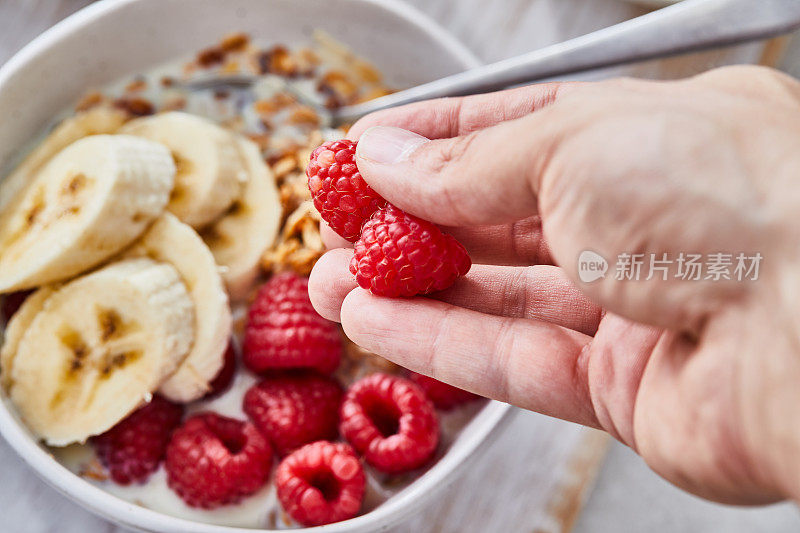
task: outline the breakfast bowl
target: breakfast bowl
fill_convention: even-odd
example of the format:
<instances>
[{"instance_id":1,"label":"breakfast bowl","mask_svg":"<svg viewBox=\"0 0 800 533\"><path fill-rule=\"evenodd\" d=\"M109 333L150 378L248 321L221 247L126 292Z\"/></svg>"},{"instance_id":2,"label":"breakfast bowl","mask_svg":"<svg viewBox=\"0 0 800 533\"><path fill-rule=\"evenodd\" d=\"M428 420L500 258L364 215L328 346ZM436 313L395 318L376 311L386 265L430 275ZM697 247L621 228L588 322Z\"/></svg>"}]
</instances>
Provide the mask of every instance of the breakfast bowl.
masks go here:
<instances>
[{"instance_id":1,"label":"breakfast bowl","mask_svg":"<svg viewBox=\"0 0 800 533\"><path fill-rule=\"evenodd\" d=\"M178 58L184 58L235 32L246 34L260 42L299 47L310 40L313 33L322 31L379 69L387 86L401 89L476 66L479 62L467 49L429 19L402 3L388 0L226 0L104 0L75 14L38 37L0 69L0 113L5 118L0 124L0 176L6 176L60 117L91 90L102 88ZM13 449L45 481L87 509L115 523L134 530L158 532L227 533L253 531L252 527L211 524L154 510L108 491L70 470L63 459L42 443L22 420L10 398L3 391L0 406L0 432ZM510 410L509 405L489 401L474 408L432 466L361 516L313 529L332 532L380 531L397 524L449 483L500 429Z\"/></svg>"}]
</instances>

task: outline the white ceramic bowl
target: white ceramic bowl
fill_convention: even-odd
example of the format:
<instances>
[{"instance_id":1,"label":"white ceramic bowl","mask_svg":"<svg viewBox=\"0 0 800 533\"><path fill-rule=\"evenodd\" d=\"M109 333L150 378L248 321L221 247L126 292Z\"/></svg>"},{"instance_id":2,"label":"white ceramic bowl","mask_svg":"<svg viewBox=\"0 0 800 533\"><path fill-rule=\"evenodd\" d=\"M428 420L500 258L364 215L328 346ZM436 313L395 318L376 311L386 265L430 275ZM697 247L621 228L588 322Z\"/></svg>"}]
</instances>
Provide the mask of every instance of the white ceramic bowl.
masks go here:
<instances>
[{"instance_id":1,"label":"white ceramic bowl","mask_svg":"<svg viewBox=\"0 0 800 533\"><path fill-rule=\"evenodd\" d=\"M64 108L77 100L90 87L98 88L121 77L191 54L233 31L244 31L259 39L288 44L308 42L312 29L323 29L377 65L384 72L390 85L401 87L423 82L478 65L478 61L464 46L419 12L395 0L104 0L77 13L38 37L0 69L0 170L10 165L27 144ZM39 445L19 419L5 394L0 400L0 432L20 456L48 483L91 511L121 525L142 531L172 533L242 533L254 531L191 522L155 512L117 498L75 475L55 461L45 448ZM370 513L351 520L314 529L320 532L373 532L386 529L404 519L419 504L430 499L434 491L447 485L481 446L485 446L508 413L509 406L492 401L466 426L442 459L413 484Z\"/></svg>"}]
</instances>

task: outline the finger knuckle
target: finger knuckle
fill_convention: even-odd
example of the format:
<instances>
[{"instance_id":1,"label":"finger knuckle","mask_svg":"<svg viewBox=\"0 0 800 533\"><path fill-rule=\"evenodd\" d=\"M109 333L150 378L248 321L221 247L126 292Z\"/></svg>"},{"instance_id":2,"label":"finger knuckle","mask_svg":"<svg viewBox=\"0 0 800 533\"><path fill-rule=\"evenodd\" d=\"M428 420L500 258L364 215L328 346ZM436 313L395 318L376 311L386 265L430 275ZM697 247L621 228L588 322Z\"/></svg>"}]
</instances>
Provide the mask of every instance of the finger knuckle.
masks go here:
<instances>
[{"instance_id":1,"label":"finger knuckle","mask_svg":"<svg viewBox=\"0 0 800 533\"><path fill-rule=\"evenodd\" d=\"M432 171L445 176L452 174L453 168L462 165L470 152L470 148L480 134L476 131L463 136L457 137L449 140L443 143L430 153L429 167Z\"/></svg>"},{"instance_id":2,"label":"finger knuckle","mask_svg":"<svg viewBox=\"0 0 800 533\"><path fill-rule=\"evenodd\" d=\"M735 65L716 69L700 75L693 79L699 82L740 97L761 102L768 102L794 106L800 105L800 82L789 75L769 67L756 65Z\"/></svg>"},{"instance_id":3,"label":"finger knuckle","mask_svg":"<svg viewBox=\"0 0 800 533\"><path fill-rule=\"evenodd\" d=\"M704 81L719 82L734 85L744 82L747 84L786 84L797 86L798 84L797 80L786 74L769 67L758 65L733 65L723 67L698 75L695 79Z\"/></svg>"},{"instance_id":4,"label":"finger knuckle","mask_svg":"<svg viewBox=\"0 0 800 533\"><path fill-rule=\"evenodd\" d=\"M732 65L720 67L701 74L696 77L699 79L726 79L745 78L749 79L767 77L772 76L776 71L765 66L740 64L741 65Z\"/></svg>"},{"instance_id":5,"label":"finger knuckle","mask_svg":"<svg viewBox=\"0 0 800 533\"><path fill-rule=\"evenodd\" d=\"M479 136L479 132L474 132L469 134L446 141L428 152L425 167L432 178L426 181L427 197L433 199L441 209L452 214L459 219L469 220L469 213L464 210L463 197L464 176L470 172L470 164L468 160L474 143Z\"/></svg>"}]
</instances>

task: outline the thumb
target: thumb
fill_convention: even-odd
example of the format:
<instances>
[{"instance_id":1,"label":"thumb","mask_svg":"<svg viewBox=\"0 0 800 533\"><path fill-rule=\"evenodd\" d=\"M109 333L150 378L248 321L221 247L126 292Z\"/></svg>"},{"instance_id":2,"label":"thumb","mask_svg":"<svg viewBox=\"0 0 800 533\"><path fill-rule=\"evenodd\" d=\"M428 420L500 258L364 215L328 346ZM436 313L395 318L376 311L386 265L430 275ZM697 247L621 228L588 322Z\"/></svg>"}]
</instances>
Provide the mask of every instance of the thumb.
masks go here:
<instances>
[{"instance_id":1,"label":"thumb","mask_svg":"<svg viewBox=\"0 0 800 533\"><path fill-rule=\"evenodd\" d=\"M410 131L394 127L378 126L367 129L359 138L356 154L359 171L369 185L390 202L411 213L439 224L451 226L481 225L513 221L535 214L537 210L536 194L530 178L539 147L535 147L530 131L525 131L522 118L449 139L431 140Z\"/></svg>"}]
</instances>

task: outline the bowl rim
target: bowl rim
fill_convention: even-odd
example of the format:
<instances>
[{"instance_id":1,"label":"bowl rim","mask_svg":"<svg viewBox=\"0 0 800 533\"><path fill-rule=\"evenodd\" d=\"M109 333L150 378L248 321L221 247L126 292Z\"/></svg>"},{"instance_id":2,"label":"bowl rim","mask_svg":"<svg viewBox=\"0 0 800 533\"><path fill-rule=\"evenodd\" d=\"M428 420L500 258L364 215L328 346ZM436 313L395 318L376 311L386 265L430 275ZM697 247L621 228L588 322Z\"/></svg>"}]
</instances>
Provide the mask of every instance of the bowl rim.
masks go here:
<instances>
[{"instance_id":1,"label":"bowl rim","mask_svg":"<svg viewBox=\"0 0 800 533\"><path fill-rule=\"evenodd\" d=\"M141 531L165 531L187 533L249 533L266 530L216 525L180 518L145 508L122 499L90 483L66 468L32 438L22 423L14 414L8 398L3 394L0 407L0 433L19 456L47 483L65 496L99 516L126 527ZM480 450L488 446L498 430L509 420L512 409L510 405L490 400L462 430L457 446L451 448L424 474L385 503L365 514L346 521L301 530L323 533L365 532L388 528L406 518L422 500L447 486L459 466L466 462ZM36 58L45 53L63 38L89 26L108 14L127 5L146 0L101 0L72 14L45 31L13 55L0 69L0 92L7 82ZM414 7L399 0L349 0L368 3L383 10L426 33L466 69L478 66L482 63L467 47L437 23Z\"/></svg>"},{"instance_id":2,"label":"bowl rim","mask_svg":"<svg viewBox=\"0 0 800 533\"><path fill-rule=\"evenodd\" d=\"M44 31L12 55L4 64L0 65L0 88L27 64L40 55L46 53L49 48L60 39L93 23L107 14L130 4L137 3L144 0L98 0L66 17ZM371 4L388 12L419 28L436 40L450 54L467 69L479 67L482 63L473 52L435 21L411 5L401 0L348 0Z\"/></svg>"}]
</instances>

